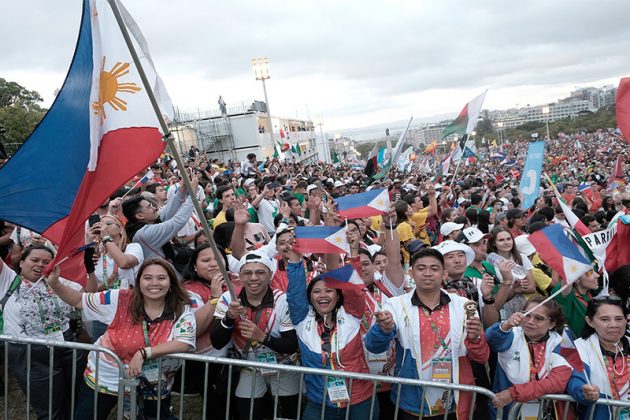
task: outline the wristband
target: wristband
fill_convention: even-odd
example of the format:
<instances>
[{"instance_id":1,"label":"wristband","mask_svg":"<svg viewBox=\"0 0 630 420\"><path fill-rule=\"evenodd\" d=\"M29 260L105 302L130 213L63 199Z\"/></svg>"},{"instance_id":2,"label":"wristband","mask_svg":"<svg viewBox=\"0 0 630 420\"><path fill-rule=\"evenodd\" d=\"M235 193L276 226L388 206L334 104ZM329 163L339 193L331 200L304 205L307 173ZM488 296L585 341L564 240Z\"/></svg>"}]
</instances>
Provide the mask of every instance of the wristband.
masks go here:
<instances>
[{"instance_id":1,"label":"wristband","mask_svg":"<svg viewBox=\"0 0 630 420\"><path fill-rule=\"evenodd\" d=\"M208 302L212 305L215 305L216 306L219 300L218 296L217 298L213 298Z\"/></svg>"},{"instance_id":2,"label":"wristband","mask_svg":"<svg viewBox=\"0 0 630 420\"><path fill-rule=\"evenodd\" d=\"M148 347L144 348L146 356L146 359L151 359L152 357L152 349L151 347Z\"/></svg>"},{"instance_id":3,"label":"wristband","mask_svg":"<svg viewBox=\"0 0 630 420\"><path fill-rule=\"evenodd\" d=\"M494 303L495 303L495 301L494 296L491 296L491 297L487 299L484 297L482 297L482 300L484 304L490 305Z\"/></svg>"},{"instance_id":4,"label":"wristband","mask_svg":"<svg viewBox=\"0 0 630 420\"><path fill-rule=\"evenodd\" d=\"M224 328L228 330L231 330L235 327L233 326L229 326L224 323L225 318L223 319L222 319L220 323Z\"/></svg>"},{"instance_id":5,"label":"wristband","mask_svg":"<svg viewBox=\"0 0 630 420\"><path fill-rule=\"evenodd\" d=\"M147 359L147 354L145 348L140 348L139 351L144 361L145 360Z\"/></svg>"},{"instance_id":6,"label":"wristband","mask_svg":"<svg viewBox=\"0 0 630 420\"><path fill-rule=\"evenodd\" d=\"M113 238L110 236L108 235L102 238L102 243L105 244L109 242L113 242Z\"/></svg>"}]
</instances>

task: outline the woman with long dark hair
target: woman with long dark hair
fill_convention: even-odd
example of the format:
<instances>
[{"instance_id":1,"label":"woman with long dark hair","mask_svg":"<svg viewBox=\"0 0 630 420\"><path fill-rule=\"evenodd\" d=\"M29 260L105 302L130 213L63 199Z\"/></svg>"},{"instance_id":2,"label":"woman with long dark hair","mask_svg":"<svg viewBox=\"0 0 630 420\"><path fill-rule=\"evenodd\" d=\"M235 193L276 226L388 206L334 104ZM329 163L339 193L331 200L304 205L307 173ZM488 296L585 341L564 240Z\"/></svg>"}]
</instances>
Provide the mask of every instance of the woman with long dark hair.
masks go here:
<instances>
[{"instance_id":1,"label":"woman with long dark hair","mask_svg":"<svg viewBox=\"0 0 630 420\"><path fill-rule=\"evenodd\" d=\"M292 251L287 269L289 281L287 296L290 316L297 333L302 366L368 373L369 369L365 356L360 330L361 320L364 314L365 298L361 290L341 290L328 287L322 277L318 276L307 285L302 256ZM329 377L327 383L322 376L305 375L306 391L308 398L308 403L302 417L306 420L320 419L323 411L325 420L343 418L349 403L349 419L362 420L370 417L370 400L374 385L369 381L353 380L351 392L346 380ZM375 401L375 409L372 414L372 418L378 418L378 401ZM336 392L330 397L331 386L335 387ZM325 387L330 391L325 394ZM326 396L322 402L322 395Z\"/></svg>"},{"instance_id":2,"label":"woman with long dark hair","mask_svg":"<svg viewBox=\"0 0 630 420\"><path fill-rule=\"evenodd\" d=\"M584 364L584 372L575 369L567 385L567 391L579 404L579 415L581 419L588 419L592 409L596 411L592 419L601 420L626 419L630 414L628 410L617 411L606 406L598 405L592 408L593 403L600 398L618 400L630 402L630 337L624 336L627 326L627 318L628 312L618 296L599 296L590 301L586 313L586 325L581 338L575 341L575 346Z\"/></svg>"},{"instance_id":3,"label":"woman with long dark hair","mask_svg":"<svg viewBox=\"0 0 630 420\"><path fill-rule=\"evenodd\" d=\"M505 312L505 317L509 318L512 314L521 310L526 301L525 294L535 292L535 283L532 272L533 265L527 257L519 252L515 244L511 231L507 228L500 226L496 226L491 232L491 236L488 243L488 254L493 252L504 258L508 263L495 264L495 270L498 278L504 286L511 288L507 301L502 305ZM522 279L515 279L512 273L512 268L515 264L524 267L528 272L526 277Z\"/></svg>"},{"instance_id":4,"label":"woman with long dark hair","mask_svg":"<svg viewBox=\"0 0 630 420\"><path fill-rule=\"evenodd\" d=\"M104 335L97 340L96 344L110 349L116 353L127 367L129 377L140 377L144 386L139 397L143 402L145 417L156 417L159 403L161 413L167 417L170 412L170 391L175 374L181 365L181 361L165 358L160 360L162 377L158 377L160 366L156 359L169 354L194 350L196 323L190 306L191 300L178 282L177 274L169 263L161 259L152 259L144 262L139 270L134 290L117 289L96 293L82 293L59 282L58 268L46 279L47 285L65 302L83 311L84 318L103 322L109 325ZM75 413L76 419L92 418L95 408L97 419L105 419L117 402L119 375L118 365L104 354L92 351L89 355L87 367L84 374L85 381L81 383ZM162 401L157 401L157 384L161 386ZM94 406L94 389L98 389L98 405Z\"/></svg>"},{"instance_id":5,"label":"woman with long dark hair","mask_svg":"<svg viewBox=\"0 0 630 420\"><path fill-rule=\"evenodd\" d=\"M58 341L76 341L76 333L71 326L70 316L74 309L63 301L44 281L40 281L45 268L54 258L53 250L43 245L35 245L25 249L21 255L16 273L0 259L0 294L3 305L3 333L9 336L46 339ZM73 349L55 348L54 353L54 361L49 360L52 354L47 346L31 345L29 354L26 345L10 344L8 348L8 360L5 361L24 393L31 392L30 405L40 419L65 419L70 418L71 383L77 379L72 377L73 365ZM65 279L59 279L57 269L57 282L79 294L80 285ZM83 352L78 352L76 358L76 371L80 372L86 364ZM49 390L52 394L52 401L48 400ZM49 417L49 403L52 409Z\"/></svg>"}]
</instances>

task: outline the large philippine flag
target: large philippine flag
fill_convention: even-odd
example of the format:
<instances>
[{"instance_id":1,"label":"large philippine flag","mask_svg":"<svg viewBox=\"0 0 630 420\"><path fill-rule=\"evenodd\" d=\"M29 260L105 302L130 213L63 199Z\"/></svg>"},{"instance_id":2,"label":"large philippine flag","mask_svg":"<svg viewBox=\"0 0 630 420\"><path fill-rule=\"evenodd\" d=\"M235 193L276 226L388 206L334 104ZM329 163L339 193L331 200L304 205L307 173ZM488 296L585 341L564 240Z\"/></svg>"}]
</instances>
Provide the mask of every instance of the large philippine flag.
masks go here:
<instances>
[{"instance_id":1,"label":"large philippine flag","mask_svg":"<svg viewBox=\"0 0 630 420\"><path fill-rule=\"evenodd\" d=\"M528 238L538 253L542 260L546 263L554 270L559 273L563 280L563 284L572 284L581 276L592 269L592 266L586 257L580 252L578 248L566 235L562 226L557 223L531 234Z\"/></svg>"},{"instance_id":2,"label":"large philippine flag","mask_svg":"<svg viewBox=\"0 0 630 420\"><path fill-rule=\"evenodd\" d=\"M338 214L342 217L350 219L368 217L378 215L386 215L389 211L390 203L387 189L374 189L362 193L345 196L335 199L336 207Z\"/></svg>"},{"instance_id":3,"label":"large philippine flag","mask_svg":"<svg viewBox=\"0 0 630 420\"><path fill-rule=\"evenodd\" d=\"M84 0L80 31L73 59L65 81L49 111L24 144L0 171L0 218L41 233L59 246L56 262L70 254L84 243L84 225L89 216L118 188L157 159L164 148L158 120L111 8L106 0ZM164 116L171 119L173 108L167 93L155 70L144 38L128 12L118 3L123 18L148 79Z\"/></svg>"},{"instance_id":4,"label":"large philippine flag","mask_svg":"<svg viewBox=\"0 0 630 420\"><path fill-rule=\"evenodd\" d=\"M348 264L337 269L321 274L327 286L332 288L347 289L361 289L365 287L365 283L361 278L352 264Z\"/></svg>"},{"instance_id":5,"label":"large philippine flag","mask_svg":"<svg viewBox=\"0 0 630 420\"><path fill-rule=\"evenodd\" d=\"M346 229L342 227L318 226L313 226L301 227L299 226L295 228L295 241L294 248L297 252L306 253L344 253L349 254L350 250L346 235Z\"/></svg>"}]
</instances>

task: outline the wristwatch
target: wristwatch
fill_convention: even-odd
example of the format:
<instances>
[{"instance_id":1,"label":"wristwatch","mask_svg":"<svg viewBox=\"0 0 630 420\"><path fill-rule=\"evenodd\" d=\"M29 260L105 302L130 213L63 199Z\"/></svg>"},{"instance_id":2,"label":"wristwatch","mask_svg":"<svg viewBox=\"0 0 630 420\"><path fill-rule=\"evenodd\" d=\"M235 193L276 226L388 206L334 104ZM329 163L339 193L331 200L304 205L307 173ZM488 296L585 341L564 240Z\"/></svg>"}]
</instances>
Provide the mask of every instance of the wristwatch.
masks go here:
<instances>
[{"instance_id":1,"label":"wristwatch","mask_svg":"<svg viewBox=\"0 0 630 420\"><path fill-rule=\"evenodd\" d=\"M491 296L491 297L487 299L484 297L482 297L483 303L489 305L494 304L495 302L494 296Z\"/></svg>"},{"instance_id":2,"label":"wristwatch","mask_svg":"<svg viewBox=\"0 0 630 420\"><path fill-rule=\"evenodd\" d=\"M109 242L113 242L114 241L112 237L108 235L102 238L102 243L105 244Z\"/></svg>"}]
</instances>

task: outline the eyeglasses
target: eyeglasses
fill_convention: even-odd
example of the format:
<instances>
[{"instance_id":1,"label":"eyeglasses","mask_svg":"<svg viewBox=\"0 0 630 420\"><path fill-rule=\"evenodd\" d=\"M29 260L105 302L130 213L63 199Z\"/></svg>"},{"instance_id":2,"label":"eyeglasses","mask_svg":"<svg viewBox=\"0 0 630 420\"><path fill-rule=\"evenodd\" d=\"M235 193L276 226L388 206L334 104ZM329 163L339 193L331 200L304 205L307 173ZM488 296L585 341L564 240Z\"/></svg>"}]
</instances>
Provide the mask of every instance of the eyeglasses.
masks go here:
<instances>
[{"instance_id":1,"label":"eyeglasses","mask_svg":"<svg viewBox=\"0 0 630 420\"><path fill-rule=\"evenodd\" d=\"M528 314L524 316L524 319L528 321L532 319L537 323L541 323L545 321L546 320L551 320L551 318L549 317L544 317L540 315L536 315Z\"/></svg>"},{"instance_id":2,"label":"eyeglasses","mask_svg":"<svg viewBox=\"0 0 630 420\"><path fill-rule=\"evenodd\" d=\"M621 302L621 298L619 296L609 295L607 296L597 296L593 298L594 301L599 302L606 302L617 303Z\"/></svg>"}]
</instances>

